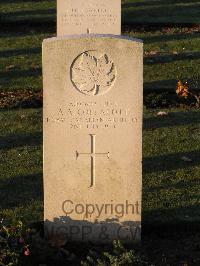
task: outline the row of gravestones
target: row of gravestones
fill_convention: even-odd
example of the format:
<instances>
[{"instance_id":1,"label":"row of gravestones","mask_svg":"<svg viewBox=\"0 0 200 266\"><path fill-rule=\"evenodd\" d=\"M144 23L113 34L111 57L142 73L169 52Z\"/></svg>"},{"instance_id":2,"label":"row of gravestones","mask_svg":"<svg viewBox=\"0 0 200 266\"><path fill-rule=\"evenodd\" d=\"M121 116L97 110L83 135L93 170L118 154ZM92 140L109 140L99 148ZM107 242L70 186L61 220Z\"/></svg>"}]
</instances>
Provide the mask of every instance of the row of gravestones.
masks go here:
<instances>
[{"instance_id":1,"label":"row of gravestones","mask_svg":"<svg viewBox=\"0 0 200 266\"><path fill-rule=\"evenodd\" d=\"M142 111L143 79L143 46L142 41L121 36L121 0L57 0L57 27L58 37L44 40L43 47L44 122L44 215L46 236L57 243L64 243L67 239L78 241L109 242L115 239L124 240L128 242L140 239L141 224L142 152Z\"/></svg>"}]
</instances>

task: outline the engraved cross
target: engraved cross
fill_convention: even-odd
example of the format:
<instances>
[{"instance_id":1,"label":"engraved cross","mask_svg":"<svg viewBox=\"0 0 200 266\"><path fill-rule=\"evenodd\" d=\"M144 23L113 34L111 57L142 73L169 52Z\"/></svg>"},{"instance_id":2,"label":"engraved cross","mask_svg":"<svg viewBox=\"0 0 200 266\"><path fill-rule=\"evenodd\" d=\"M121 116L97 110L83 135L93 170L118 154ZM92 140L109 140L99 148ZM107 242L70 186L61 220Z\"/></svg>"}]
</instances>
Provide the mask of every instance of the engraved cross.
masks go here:
<instances>
[{"instance_id":1,"label":"engraved cross","mask_svg":"<svg viewBox=\"0 0 200 266\"><path fill-rule=\"evenodd\" d=\"M78 153L80 152L76 151L76 158L77 160L79 156L89 156L91 159L91 182L90 187L93 187L95 183L96 173L95 174L96 157L99 156L107 156L108 160L109 158L109 154L110 156L109 152L105 153L96 153L96 135L94 134L90 134L91 140L91 152L89 153Z\"/></svg>"}]
</instances>

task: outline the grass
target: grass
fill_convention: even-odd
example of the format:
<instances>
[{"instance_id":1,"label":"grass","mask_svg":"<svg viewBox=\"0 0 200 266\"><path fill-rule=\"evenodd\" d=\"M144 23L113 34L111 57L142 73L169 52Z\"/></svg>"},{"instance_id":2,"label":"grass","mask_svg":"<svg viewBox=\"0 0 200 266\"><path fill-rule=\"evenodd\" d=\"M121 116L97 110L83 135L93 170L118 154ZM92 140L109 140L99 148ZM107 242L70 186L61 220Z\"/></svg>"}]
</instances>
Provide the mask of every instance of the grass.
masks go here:
<instances>
[{"instance_id":1,"label":"grass","mask_svg":"<svg viewBox=\"0 0 200 266\"><path fill-rule=\"evenodd\" d=\"M200 6L200 1L196 0L189 0L191 1L183 0L123 0L123 9L122 18L125 24L145 23L148 24L150 23L157 24L163 23L170 24L190 23L199 24L200 18L198 10Z\"/></svg>"},{"instance_id":2,"label":"grass","mask_svg":"<svg viewBox=\"0 0 200 266\"><path fill-rule=\"evenodd\" d=\"M143 153L143 191L142 220L143 224L142 243L142 252L156 265L179 265L180 261L193 261L193 265L200 265L198 253L200 236L198 234L200 218L199 211L200 192L199 187L200 165L200 110L186 110L179 108L175 109L167 109L169 116L161 118L155 116L158 110L154 109L150 110L144 110ZM0 120L1 124L0 133L0 167L1 171L0 180L0 219L2 218L13 223L20 219L26 224L29 223L42 221L43 217L43 192L42 169L42 123L41 119L42 113L42 109L20 109L18 110L9 110L0 112ZM192 160L192 162L186 162L181 159L184 155ZM73 251L79 257L77 250L70 247ZM87 246L82 252L87 254Z\"/></svg>"},{"instance_id":3,"label":"grass","mask_svg":"<svg viewBox=\"0 0 200 266\"><path fill-rule=\"evenodd\" d=\"M1 14L0 39L0 91L18 91L27 90L38 91L42 89L41 49L42 40L49 37L55 36L55 1L13 1L1 1L1 5L0 10ZM176 83L178 77L185 80L191 79L200 72L200 56L199 49L200 43L199 28L190 29L177 27L170 28L163 30L150 30L146 31L137 29L128 31L124 30L124 34L143 39L145 55L144 64L144 86L145 90L174 90ZM162 23L164 19L169 23L176 22L171 16L166 18L163 16L169 8L170 15L174 12L180 19L180 24L183 19L185 23L191 19L200 20L200 16L192 11L190 7L197 11L200 1L174 1L155 1L124 1L122 6L123 24L129 24L136 23L138 18L144 23L149 23L154 20L158 23ZM153 16L149 22L148 16ZM181 6L185 7L182 13ZM178 6L181 11L176 11ZM151 9L155 14L151 15ZM187 13L187 17L185 14L185 9Z\"/></svg>"},{"instance_id":4,"label":"grass","mask_svg":"<svg viewBox=\"0 0 200 266\"><path fill-rule=\"evenodd\" d=\"M16 23L28 23L35 24L46 23L50 22L51 23L55 22L55 18L56 8L55 6L56 2L54 1L15 1L10 0L6 1L1 1L1 6L0 10L1 14L1 20L3 24Z\"/></svg>"},{"instance_id":5,"label":"grass","mask_svg":"<svg viewBox=\"0 0 200 266\"><path fill-rule=\"evenodd\" d=\"M143 221L149 223L160 222L170 223L173 221L200 221L200 217L198 211L198 202L200 199L200 194L198 186L200 171L200 117L200 111L194 110L189 112L179 109L171 109L169 117L161 118L155 117L156 111L145 111L144 120L143 155ZM42 200L43 196L42 189L42 136L41 109L35 109L25 110L4 111L0 112L1 129L0 150L1 183L0 187L1 193L0 197L1 215L10 219L17 218L21 218L22 212L25 221L42 219ZM184 156L191 158L193 162L185 162L180 159ZM36 213L30 210L36 209Z\"/></svg>"},{"instance_id":6,"label":"grass","mask_svg":"<svg viewBox=\"0 0 200 266\"><path fill-rule=\"evenodd\" d=\"M142 33L133 31L127 34L131 36L143 39L144 43L145 58L144 59L144 89L155 89L174 90L176 83L178 77L185 80L190 79L197 75L200 71L200 55L199 51L200 41L199 35L195 32L181 34L180 32L175 34L171 31L168 33L152 32ZM37 91L42 89L41 53L41 41L49 36L53 36L53 33L47 33L35 32L27 34L20 33L16 36L11 37L12 33L11 31L9 36L5 32L0 39L0 90L3 91L30 90ZM154 55L150 55L153 51Z\"/></svg>"},{"instance_id":7,"label":"grass","mask_svg":"<svg viewBox=\"0 0 200 266\"><path fill-rule=\"evenodd\" d=\"M41 61L41 41L47 36L44 34L32 34L25 36L19 34L18 36L14 37L8 37L6 34L0 38L0 48L1 46L0 55L0 89L4 91L7 90L11 91L16 90L30 89L33 90L41 90L42 86Z\"/></svg>"},{"instance_id":8,"label":"grass","mask_svg":"<svg viewBox=\"0 0 200 266\"><path fill-rule=\"evenodd\" d=\"M196 0L191 0L189 1L185 0L123 0L122 3L122 18L123 24L148 23L191 23L200 24L200 16L198 10L200 6L200 1ZM29 23L33 24L48 23L55 24L56 2L51 0L31 1L32 0L25 1L15 0L2 0L0 9L1 17L0 16L2 24L15 23Z\"/></svg>"},{"instance_id":9,"label":"grass","mask_svg":"<svg viewBox=\"0 0 200 266\"><path fill-rule=\"evenodd\" d=\"M43 198L42 191L42 157L41 153L42 137L41 110L20 110L16 111L10 111L0 112L0 120L1 124L0 133L1 136L0 141L0 190L1 191L0 198L0 216L5 218L7 217L10 221L21 219L27 222L35 220L42 220L42 202Z\"/></svg>"},{"instance_id":10,"label":"grass","mask_svg":"<svg viewBox=\"0 0 200 266\"><path fill-rule=\"evenodd\" d=\"M171 109L169 117L160 119L154 116L155 111L147 112L144 117L144 132L143 141L144 145L143 158L143 184L144 188L143 195L144 221L152 223L154 221L160 223L174 223L190 221L194 221L198 222L200 218L199 211L200 192L199 189L200 163L200 111L195 110L191 111L186 111L179 109ZM186 162L181 159L184 156L189 157L193 162Z\"/></svg>"},{"instance_id":11,"label":"grass","mask_svg":"<svg viewBox=\"0 0 200 266\"><path fill-rule=\"evenodd\" d=\"M174 33L172 30L168 33L160 33L156 32L152 33L132 34L130 35L135 35L144 40L144 51L146 55L144 59L144 89L146 90L150 89L155 91L161 89L166 91L168 90L172 91L175 87L176 82L178 78L185 80L191 79L200 73L200 55L199 50L200 40L199 35L193 32L185 34L179 33ZM151 55L153 50L154 55Z\"/></svg>"},{"instance_id":12,"label":"grass","mask_svg":"<svg viewBox=\"0 0 200 266\"><path fill-rule=\"evenodd\" d=\"M143 246L156 263L160 266L161 256L163 265L179 265L181 258L199 257L196 254L199 249L199 237L197 230L200 221L199 208L200 195L199 188L200 164L200 110L175 108L166 110L170 112L168 117L159 118L155 116L157 109L144 109L143 151ZM191 79L200 74L200 45L199 26L195 27L181 26L176 24L199 23L200 19L199 7L200 1L172 0L132 0L123 2L123 9L122 16L124 25L123 33L144 40L144 82L145 93L152 92L160 93L161 91L174 93L177 77L184 80ZM19 219L27 223L43 220L42 145L42 109L33 109L0 110L0 217L13 222ZM0 92L6 92L30 90L35 92L42 90L41 49L42 40L55 35L55 1L7 0L2 0L0 8ZM183 156L191 158L191 162L182 161ZM152 26L135 25L139 23L146 24ZM166 24L163 28L161 23ZM178 230L182 230L179 235Z\"/></svg>"}]
</instances>

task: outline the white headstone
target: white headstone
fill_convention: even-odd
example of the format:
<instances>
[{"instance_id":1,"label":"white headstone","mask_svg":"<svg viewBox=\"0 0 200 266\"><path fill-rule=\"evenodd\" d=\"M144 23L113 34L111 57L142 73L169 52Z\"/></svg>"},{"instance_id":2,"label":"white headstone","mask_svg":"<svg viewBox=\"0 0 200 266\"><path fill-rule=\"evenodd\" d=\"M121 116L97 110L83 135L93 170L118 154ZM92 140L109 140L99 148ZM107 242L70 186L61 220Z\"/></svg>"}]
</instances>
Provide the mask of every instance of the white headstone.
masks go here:
<instances>
[{"instance_id":1,"label":"white headstone","mask_svg":"<svg viewBox=\"0 0 200 266\"><path fill-rule=\"evenodd\" d=\"M121 35L121 0L74 0L57 0L57 35L60 36L78 34L110 34Z\"/></svg>"},{"instance_id":2,"label":"white headstone","mask_svg":"<svg viewBox=\"0 0 200 266\"><path fill-rule=\"evenodd\" d=\"M124 240L128 242L140 239L141 209L142 169L141 163L142 159L142 133L143 57L143 46L141 41L127 38L108 35L101 35L89 36L80 36L46 39L43 44L44 105L44 214L47 233L49 237L64 240L68 239L81 241L108 242L115 239Z\"/></svg>"}]
</instances>

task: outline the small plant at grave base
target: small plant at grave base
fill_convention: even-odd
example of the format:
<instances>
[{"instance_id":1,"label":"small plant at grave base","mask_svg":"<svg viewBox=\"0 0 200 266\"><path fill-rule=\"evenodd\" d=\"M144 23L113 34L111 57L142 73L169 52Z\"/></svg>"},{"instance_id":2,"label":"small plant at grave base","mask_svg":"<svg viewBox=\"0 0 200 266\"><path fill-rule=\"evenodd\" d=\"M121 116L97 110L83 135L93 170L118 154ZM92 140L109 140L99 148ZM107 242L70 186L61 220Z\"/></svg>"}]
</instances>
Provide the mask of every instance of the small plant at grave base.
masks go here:
<instances>
[{"instance_id":1,"label":"small plant at grave base","mask_svg":"<svg viewBox=\"0 0 200 266\"><path fill-rule=\"evenodd\" d=\"M54 258L60 258L60 250L51 248L46 240L41 238L39 234L35 229L31 229L23 224L20 220L16 225L8 225L10 226L3 225L3 222L0 223L0 266L17 266L32 265L33 262L37 263L44 260L48 257L53 261Z\"/></svg>"},{"instance_id":2,"label":"small plant at grave base","mask_svg":"<svg viewBox=\"0 0 200 266\"><path fill-rule=\"evenodd\" d=\"M195 99L196 105L197 109L198 108L200 107L200 94L189 88L188 82L187 81L183 84L181 80L178 80L176 87L176 94L177 94L179 98L189 99L189 98L193 99L191 98ZM192 85L192 82L191 83Z\"/></svg>"},{"instance_id":3,"label":"small plant at grave base","mask_svg":"<svg viewBox=\"0 0 200 266\"><path fill-rule=\"evenodd\" d=\"M82 261L80 265L87 266L115 266L119 265L124 266L122 265L141 266L145 266L149 265L147 262L143 260L140 256L136 254L134 250L128 250L122 245L120 241L114 241L113 244L113 248L112 252L104 252L98 255L98 253L91 251L87 257L86 261Z\"/></svg>"},{"instance_id":4,"label":"small plant at grave base","mask_svg":"<svg viewBox=\"0 0 200 266\"><path fill-rule=\"evenodd\" d=\"M3 220L0 224L0 265L3 266L19 265L21 264L21 260L23 257L27 257L31 254L30 253L28 242L28 238L30 230L25 228L25 227L21 221L16 224L17 225L9 226L3 225Z\"/></svg>"}]
</instances>

